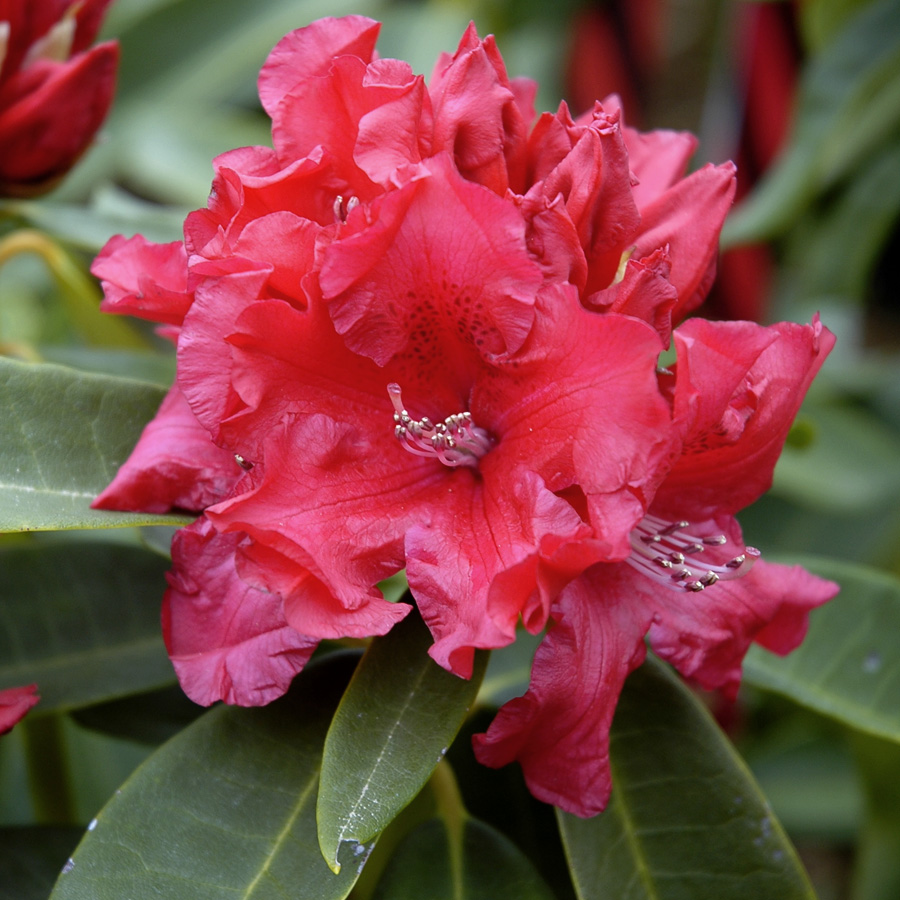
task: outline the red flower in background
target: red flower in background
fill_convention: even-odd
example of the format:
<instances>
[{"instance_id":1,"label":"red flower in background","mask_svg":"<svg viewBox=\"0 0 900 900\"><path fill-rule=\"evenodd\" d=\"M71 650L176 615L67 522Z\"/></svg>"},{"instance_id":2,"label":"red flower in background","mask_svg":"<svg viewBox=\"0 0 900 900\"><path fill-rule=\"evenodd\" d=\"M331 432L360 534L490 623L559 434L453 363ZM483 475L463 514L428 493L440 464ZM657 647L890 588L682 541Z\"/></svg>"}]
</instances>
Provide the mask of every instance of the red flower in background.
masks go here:
<instances>
[{"instance_id":1,"label":"red flower in background","mask_svg":"<svg viewBox=\"0 0 900 900\"><path fill-rule=\"evenodd\" d=\"M33 684L28 686L16 687L0 690L0 735L7 733L13 728L40 699L36 692L38 686Z\"/></svg>"},{"instance_id":2,"label":"red flower in background","mask_svg":"<svg viewBox=\"0 0 900 900\"><path fill-rule=\"evenodd\" d=\"M108 112L113 96L118 58L118 44L110 41L88 49L98 31L109 0L0 0L0 195L29 196L50 190L87 149Z\"/></svg>"},{"instance_id":3,"label":"red flower in background","mask_svg":"<svg viewBox=\"0 0 900 900\"><path fill-rule=\"evenodd\" d=\"M355 16L322 20L281 40L260 75L260 96L273 121L273 146L238 149L218 158L208 207L187 217L183 245L113 238L95 262L109 310L155 319L178 344L178 382L98 506L121 509L188 508L204 514L176 536L163 620L165 639L183 687L198 702L265 703L282 693L320 639L384 634L410 607L385 601L377 583L405 567L415 602L436 639L430 653L442 666L468 677L475 648L499 648L513 641L518 621L535 633L552 626L537 656L528 713L507 706L479 751L491 765L519 757L536 793L583 815L597 810L609 787L576 796L574 778L605 778L605 734L623 677L638 662L647 629L659 652L702 683L735 684L745 647L759 634L784 651L801 639L807 609L831 595L833 587L802 573L790 597L773 589L771 571L758 565L757 590L733 587L752 563L731 515L764 490L797 404L831 344L821 326L720 328L689 323L675 334L680 359L672 375L656 371L673 323L701 302L713 274L717 236L733 194L734 166L709 167L683 177L693 138L672 132L639 133L625 126L615 99L574 120L565 105L533 122L533 84L509 80L494 41L467 30L455 55L441 57L428 86L401 61L374 57L377 22ZM658 538L668 549L700 539L708 563L673 580L645 551ZM720 615L713 623L697 617L695 595L701 588L717 596ZM566 736L572 716L592 724L593 742L572 742ZM545 788L565 769L571 784Z\"/></svg>"}]
</instances>

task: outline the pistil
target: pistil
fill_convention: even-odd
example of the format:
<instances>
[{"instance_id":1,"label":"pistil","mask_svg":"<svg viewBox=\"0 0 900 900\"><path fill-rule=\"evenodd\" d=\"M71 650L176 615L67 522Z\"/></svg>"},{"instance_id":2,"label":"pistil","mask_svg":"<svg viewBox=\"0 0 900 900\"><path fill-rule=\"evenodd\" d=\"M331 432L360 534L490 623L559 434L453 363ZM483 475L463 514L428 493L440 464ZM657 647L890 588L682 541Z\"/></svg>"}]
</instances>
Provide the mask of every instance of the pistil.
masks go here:
<instances>
[{"instance_id":1,"label":"pistil","mask_svg":"<svg viewBox=\"0 0 900 900\"><path fill-rule=\"evenodd\" d=\"M400 385L391 382L387 389L394 408L395 436L407 451L418 456L434 458L449 467L467 466L477 468L479 461L494 445L489 433L474 423L470 412L466 411L448 416L443 422L433 423L426 417L413 419L403 405Z\"/></svg>"}]
</instances>

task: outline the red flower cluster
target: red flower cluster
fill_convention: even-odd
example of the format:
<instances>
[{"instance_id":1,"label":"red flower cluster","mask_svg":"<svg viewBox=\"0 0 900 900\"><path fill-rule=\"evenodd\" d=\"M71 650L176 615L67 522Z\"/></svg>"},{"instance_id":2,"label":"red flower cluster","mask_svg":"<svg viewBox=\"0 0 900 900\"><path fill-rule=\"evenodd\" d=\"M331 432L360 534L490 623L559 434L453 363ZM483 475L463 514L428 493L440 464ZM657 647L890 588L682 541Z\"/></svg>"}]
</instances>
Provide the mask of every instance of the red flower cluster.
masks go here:
<instances>
[{"instance_id":1,"label":"red flower cluster","mask_svg":"<svg viewBox=\"0 0 900 900\"><path fill-rule=\"evenodd\" d=\"M72 167L91 142L106 115L113 97L118 57L118 44L110 41L88 49L97 34L109 0L0 0L0 196L27 196L47 191Z\"/></svg>"},{"instance_id":2,"label":"red flower cluster","mask_svg":"<svg viewBox=\"0 0 900 900\"><path fill-rule=\"evenodd\" d=\"M36 693L37 685L33 684L28 686L14 687L0 690L0 735L7 733L13 728L40 699Z\"/></svg>"},{"instance_id":3,"label":"red flower cluster","mask_svg":"<svg viewBox=\"0 0 900 900\"><path fill-rule=\"evenodd\" d=\"M322 20L283 38L262 69L259 95L273 122L274 148L249 147L219 156L208 208L187 217L184 242L153 246L140 237L112 239L93 266L106 291L105 309L159 321L178 346L178 381L131 457L96 504L104 508L203 511L197 522L177 533L163 616L164 636L185 691L198 702L265 703L282 693L321 639L385 634L410 608L384 600L377 583L405 567L414 600L434 635L433 659L466 678L476 649L509 645L520 619L533 634L547 628L527 695L506 705L475 750L489 766L519 759L535 795L584 816L601 810L609 795L608 728L623 679L643 659L645 634L656 652L701 685L736 690L743 655L753 639L784 653L803 638L808 612L837 589L799 570L757 561L758 552L744 546L733 514L766 490L792 417L834 339L821 325L688 322L674 331L677 364L657 368L673 326L701 301L713 275L717 238L734 190L734 166L707 167L684 178L694 139L671 131L640 134L626 126L614 98L574 121L564 105L533 120L534 84L509 79L493 40L468 29L455 54L442 56L428 85L403 62L374 55L378 24L357 16Z\"/></svg>"}]
</instances>

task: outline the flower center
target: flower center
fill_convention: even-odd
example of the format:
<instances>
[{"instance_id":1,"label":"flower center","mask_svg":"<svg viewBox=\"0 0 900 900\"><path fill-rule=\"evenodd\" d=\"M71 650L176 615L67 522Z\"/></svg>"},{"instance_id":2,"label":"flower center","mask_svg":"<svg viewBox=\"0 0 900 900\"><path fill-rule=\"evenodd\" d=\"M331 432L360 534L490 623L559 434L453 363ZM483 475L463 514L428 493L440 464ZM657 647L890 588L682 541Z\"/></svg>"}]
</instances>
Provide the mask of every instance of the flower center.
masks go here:
<instances>
[{"instance_id":1,"label":"flower center","mask_svg":"<svg viewBox=\"0 0 900 900\"><path fill-rule=\"evenodd\" d=\"M626 560L631 566L659 583L678 590L699 592L721 580L731 580L746 574L761 554L755 547L744 547L742 553L722 561L720 548L729 542L724 534L700 537L684 531L691 525L686 521L671 523L650 515L644 517L632 532L630 538L632 553ZM721 559L717 562L714 558L717 554Z\"/></svg>"},{"instance_id":2,"label":"flower center","mask_svg":"<svg viewBox=\"0 0 900 900\"><path fill-rule=\"evenodd\" d=\"M435 458L448 467L468 466L477 468L479 460L491 449L493 442L488 432L473 423L471 413L466 411L449 416L442 422L434 424L426 417L414 420L403 406L400 386L394 382L386 387L394 408L395 436L406 450L414 455Z\"/></svg>"}]
</instances>

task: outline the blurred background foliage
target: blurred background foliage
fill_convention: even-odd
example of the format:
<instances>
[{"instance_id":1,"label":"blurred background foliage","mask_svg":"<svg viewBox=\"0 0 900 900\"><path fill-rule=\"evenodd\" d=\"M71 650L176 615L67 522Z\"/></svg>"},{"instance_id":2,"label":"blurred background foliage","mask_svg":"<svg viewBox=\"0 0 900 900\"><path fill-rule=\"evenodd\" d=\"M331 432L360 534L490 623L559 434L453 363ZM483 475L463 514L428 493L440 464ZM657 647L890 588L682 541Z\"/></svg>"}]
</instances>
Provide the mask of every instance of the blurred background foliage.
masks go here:
<instances>
[{"instance_id":1,"label":"blurred background foliage","mask_svg":"<svg viewBox=\"0 0 900 900\"><path fill-rule=\"evenodd\" d=\"M900 602L900 274L900 4L893 0L805 0L795 3L743 3L732 0L560 0L551 6L538 0L405 0L213 0L115 0L103 33L122 42L118 97L95 147L55 192L40 200L5 200L0 207L0 239L17 233L0 254L0 353L28 360L46 360L168 385L175 369L170 350L147 327L98 314L99 290L85 274L89 261L111 235L141 233L156 241L177 240L185 213L205 203L214 155L236 146L268 142L268 122L256 99L256 75L278 37L325 14L363 13L384 21L379 49L428 74L440 50L452 50L469 19L496 35L510 73L539 81L539 111L566 97L577 114L612 91L622 94L631 125L689 129L702 138L695 164L733 158L740 166L739 201L724 233L720 277L703 313L713 317L807 320L817 310L839 339L792 431L771 492L741 517L749 541L790 561L806 554L851 563ZM769 692L746 688L736 708L713 708L741 750L803 856L822 900L895 900L900 894L900 746L853 730ZM197 713L177 692L150 679L129 703L113 699L62 718L34 715L0 744L0 824L86 823L140 760ZM56 729L74 790L42 804L29 794L26 760L47 729ZM0 545L8 553L52 538L4 536ZM510 695L520 689L528 660L517 677L497 670ZM57 847L71 846L74 830L56 835ZM165 548L165 540L143 534L142 543ZM103 542L137 540L118 531Z\"/></svg>"}]
</instances>

